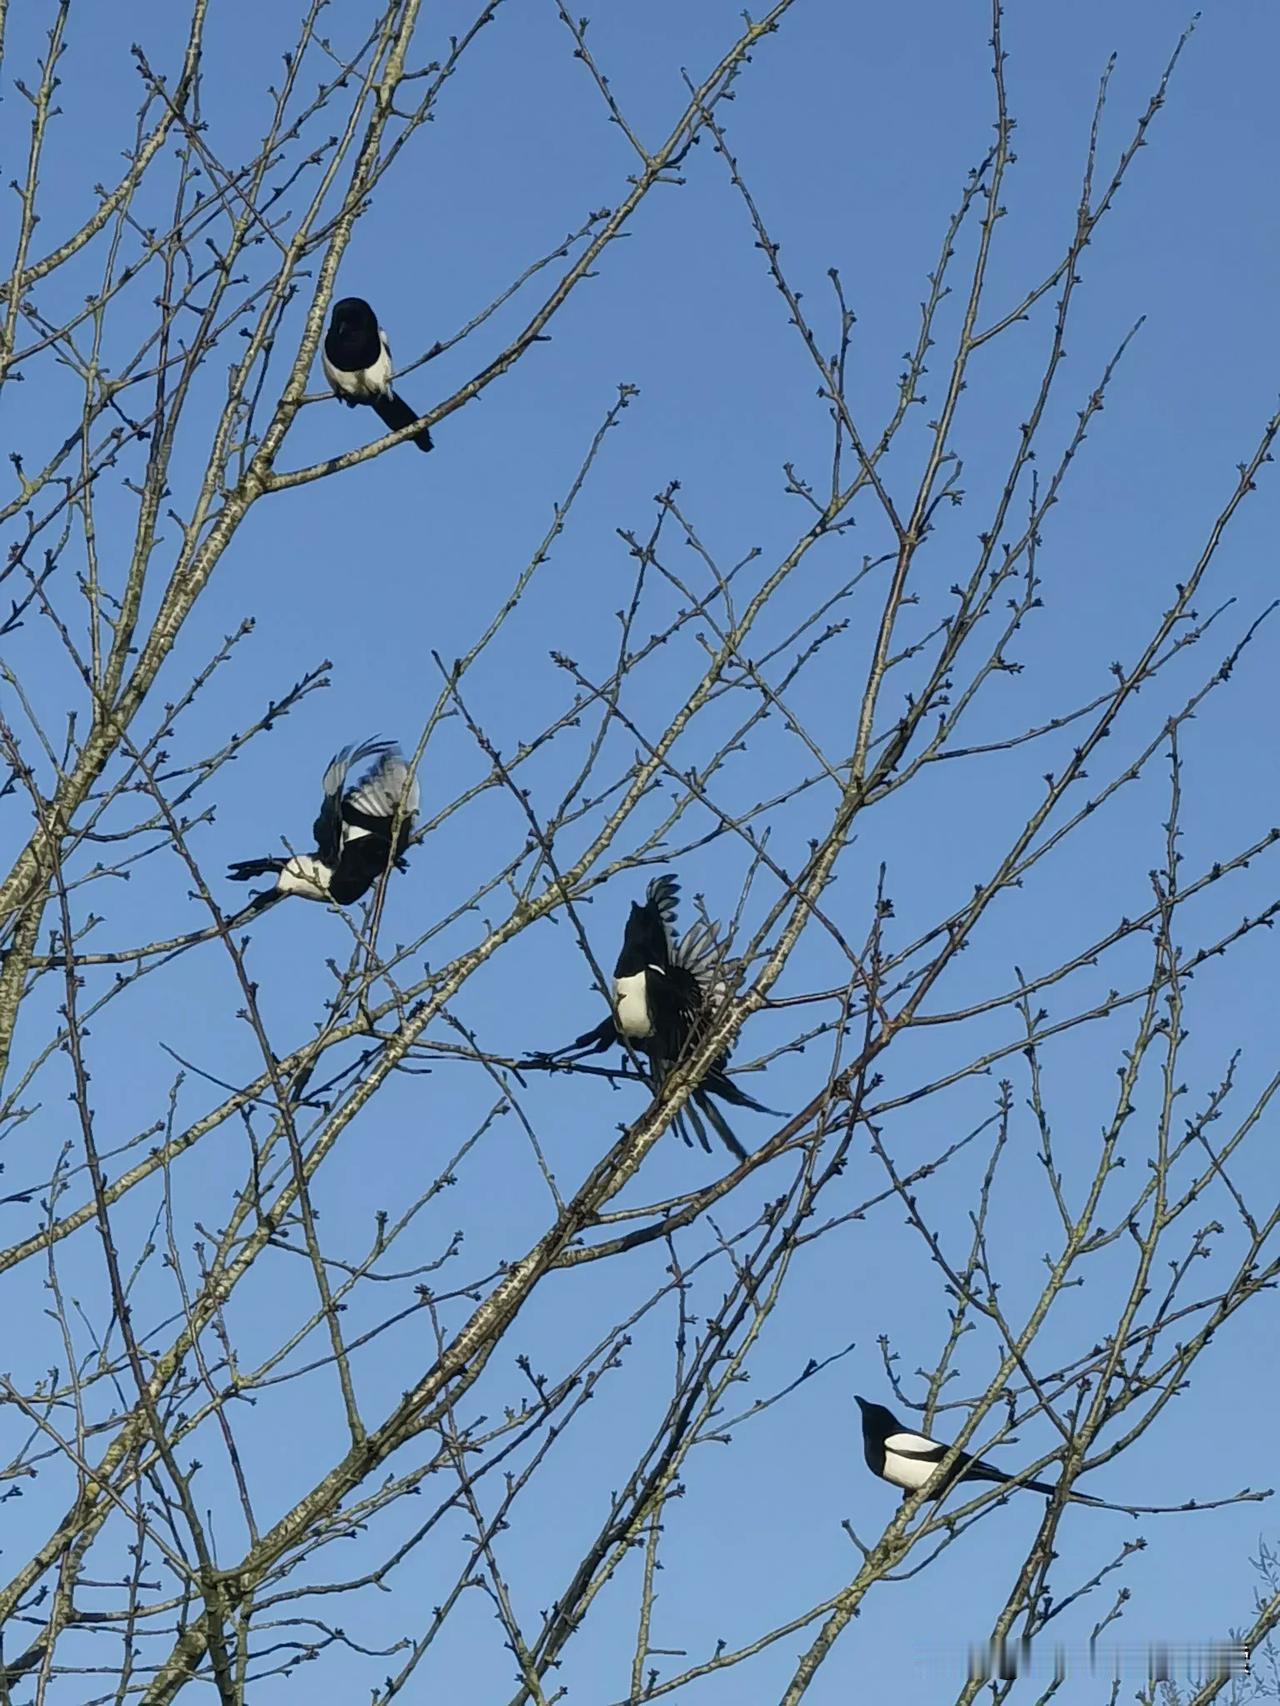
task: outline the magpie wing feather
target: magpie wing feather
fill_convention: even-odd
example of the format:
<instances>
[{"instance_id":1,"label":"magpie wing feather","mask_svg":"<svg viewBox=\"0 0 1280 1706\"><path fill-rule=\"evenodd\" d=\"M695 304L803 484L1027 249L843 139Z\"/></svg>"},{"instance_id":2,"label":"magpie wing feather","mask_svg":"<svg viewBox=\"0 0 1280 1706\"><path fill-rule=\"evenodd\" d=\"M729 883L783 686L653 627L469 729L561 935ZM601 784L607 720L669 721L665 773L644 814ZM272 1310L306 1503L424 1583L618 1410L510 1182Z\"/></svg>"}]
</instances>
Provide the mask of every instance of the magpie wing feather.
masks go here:
<instances>
[{"instance_id":1,"label":"magpie wing feather","mask_svg":"<svg viewBox=\"0 0 1280 1706\"><path fill-rule=\"evenodd\" d=\"M398 748L387 742L379 742L364 749L366 753L376 753L375 761L353 787L343 795L344 817L354 813L366 820L389 822L399 810L403 818L412 819L420 807L420 790L416 776L410 778L407 764Z\"/></svg>"},{"instance_id":2,"label":"magpie wing feather","mask_svg":"<svg viewBox=\"0 0 1280 1706\"><path fill-rule=\"evenodd\" d=\"M938 1463L949 1448L929 1438L904 1429L887 1435L884 1440L885 1451L916 1461ZM962 1457L960 1463L962 1467L969 1459Z\"/></svg>"},{"instance_id":3,"label":"magpie wing feather","mask_svg":"<svg viewBox=\"0 0 1280 1706\"><path fill-rule=\"evenodd\" d=\"M727 985L722 974L723 950L718 938L718 925L704 918L698 918L672 948L671 960L690 972L697 981L707 1004L713 1004L723 999L727 993Z\"/></svg>"},{"instance_id":4,"label":"magpie wing feather","mask_svg":"<svg viewBox=\"0 0 1280 1706\"><path fill-rule=\"evenodd\" d=\"M323 798L313 829L318 854L330 866L336 865L342 850L342 836L344 789L347 777L353 766L365 759L390 751L392 743L374 738L353 746L344 746L334 755L325 771L322 784Z\"/></svg>"},{"instance_id":5,"label":"magpie wing feather","mask_svg":"<svg viewBox=\"0 0 1280 1706\"><path fill-rule=\"evenodd\" d=\"M703 999L701 987L693 973L679 964L672 964L665 971L650 978L649 1003L654 1032L651 1051L663 1076L675 1066L703 1016Z\"/></svg>"},{"instance_id":6,"label":"magpie wing feather","mask_svg":"<svg viewBox=\"0 0 1280 1706\"><path fill-rule=\"evenodd\" d=\"M646 903L654 909L660 919L667 946L667 959L674 959L676 952L676 923L679 895L679 882L673 875L666 874L651 881L646 890Z\"/></svg>"},{"instance_id":7,"label":"magpie wing feather","mask_svg":"<svg viewBox=\"0 0 1280 1706\"><path fill-rule=\"evenodd\" d=\"M350 762L350 747L345 747L335 754L325 772L322 785L323 797L320 809L313 825L313 833L318 854L329 865L336 865L341 843L341 813L340 808L341 790Z\"/></svg>"},{"instance_id":8,"label":"magpie wing feather","mask_svg":"<svg viewBox=\"0 0 1280 1706\"><path fill-rule=\"evenodd\" d=\"M420 791L416 776L412 777L398 748L384 744L384 748L355 786L344 793L341 803L341 819L346 828L343 835L344 861L358 854L355 867L361 871L367 866L372 870L371 883L388 863L403 856L411 838L414 820L420 805ZM399 816L394 849L391 844L391 831ZM352 835L353 830L363 831L363 835Z\"/></svg>"}]
</instances>

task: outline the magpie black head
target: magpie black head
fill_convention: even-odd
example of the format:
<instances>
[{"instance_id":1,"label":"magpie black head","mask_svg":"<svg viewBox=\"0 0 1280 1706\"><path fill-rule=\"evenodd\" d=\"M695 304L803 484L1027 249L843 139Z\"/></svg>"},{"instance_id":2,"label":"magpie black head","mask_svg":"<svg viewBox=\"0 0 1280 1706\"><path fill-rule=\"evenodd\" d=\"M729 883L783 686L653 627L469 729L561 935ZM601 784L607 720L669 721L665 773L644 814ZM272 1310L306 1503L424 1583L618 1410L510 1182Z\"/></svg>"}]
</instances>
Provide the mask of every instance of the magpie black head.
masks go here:
<instances>
[{"instance_id":1,"label":"magpie black head","mask_svg":"<svg viewBox=\"0 0 1280 1706\"><path fill-rule=\"evenodd\" d=\"M890 1434L902 1431L901 1425L891 1411L882 1405L865 1400L861 1397L855 1395L855 1400L860 1408L864 1438L882 1441Z\"/></svg>"},{"instance_id":2,"label":"magpie black head","mask_svg":"<svg viewBox=\"0 0 1280 1706\"><path fill-rule=\"evenodd\" d=\"M353 335L363 335L371 332L377 334L377 318L369 303L360 297L346 297L335 303L332 310L332 326L334 330Z\"/></svg>"},{"instance_id":3,"label":"magpie black head","mask_svg":"<svg viewBox=\"0 0 1280 1706\"><path fill-rule=\"evenodd\" d=\"M669 960L669 945L666 929L661 912L654 901L647 900L643 903L633 903L630 909L622 947L615 969L615 978L635 976L647 967L665 968Z\"/></svg>"},{"instance_id":4,"label":"magpie black head","mask_svg":"<svg viewBox=\"0 0 1280 1706\"><path fill-rule=\"evenodd\" d=\"M902 1432L901 1426L896 1417L886 1407L855 1396L861 1413L863 1453L865 1462L872 1473L884 1479L886 1472L886 1441L891 1435Z\"/></svg>"},{"instance_id":5,"label":"magpie black head","mask_svg":"<svg viewBox=\"0 0 1280 1706\"><path fill-rule=\"evenodd\" d=\"M666 969L670 965L675 941L675 920L680 886L675 878L668 874L652 880L647 886L645 902L632 904L625 932L622 950L615 968L615 977L631 977L648 968Z\"/></svg>"}]
</instances>

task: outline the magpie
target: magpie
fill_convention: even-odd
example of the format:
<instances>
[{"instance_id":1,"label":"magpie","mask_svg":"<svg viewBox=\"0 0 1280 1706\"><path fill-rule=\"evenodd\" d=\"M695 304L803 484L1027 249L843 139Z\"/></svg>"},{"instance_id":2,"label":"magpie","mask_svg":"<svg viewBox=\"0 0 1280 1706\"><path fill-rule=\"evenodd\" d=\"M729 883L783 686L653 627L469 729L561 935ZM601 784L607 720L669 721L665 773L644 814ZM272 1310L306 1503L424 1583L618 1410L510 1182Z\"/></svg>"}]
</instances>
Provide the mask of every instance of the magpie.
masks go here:
<instances>
[{"instance_id":1,"label":"magpie","mask_svg":"<svg viewBox=\"0 0 1280 1706\"><path fill-rule=\"evenodd\" d=\"M251 906L256 910L290 894L345 906L361 898L393 863L399 871L406 869L404 857L420 802L419 786L394 743L375 739L341 749L330 762L323 777L323 801L312 830L317 848L313 854L251 859L231 864L229 878L240 882L275 873L275 887L252 898ZM373 761L353 785L347 786L349 770L367 758Z\"/></svg>"},{"instance_id":2,"label":"magpie","mask_svg":"<svg viewBox=\"0 0 1280 1706\"><path fill-rule=\"evenodd\" d=\"M372 406L385 427L393 431L403 430L419 418L415 410L394 392L392 384L394 374L389 343L370 304L359 297L342 298L334 305L331 324L325 338L322 354L323 370L336 396L352 408L363 403ZM424 426L411 440L425 453L433 448L430 430Z\"/></svg>"},{"instance_id":3,"label":"magpie","mask_svg":"<svg viewBox=\"0 0 1280 1706\"><path fill-rule=\"evenodd\" d=\"M614 975L613 1010L608 1018L564 1049L539 1055L544 1060L579 1058L617 1046L632 1045L649 1060L648 1083L656 1095L702 1026L724 1001L729 990L721 972L723 953L714 925L700 919L680 939L675 932L679 885L675 877L666 874L649 882L644 903L632 903ZM707 1153L711 1151L703 1116L738 1161L748 1155L711 1097L767 1114L773 1112L741 1090L727 1075L728 1048L712 1062L674 1123L677 1132L691 1147L690 1127Z\"/></svg>"},{"instance_id":4,"label":"magpie","mask_svg":"<svg viewBox=\"0 0 1280 1706\"><path fill-rule=\"evenodd\" d=\"M907 1428L884 1406L857 1397L856 1401L861 1411L864 1457L870 1471L908 1494L925 1486L949 1448ZM932 1497L939 1500L961 1481L1008 1483L1014 1478L995 1466L962 1452ZM1017 1483L1020 1488L1051 1497L1058 1491L1052 1484L1026 1479ZM1072 1490L1065 1496L1071 1500L1094 1505L1104 1502Z\"/></svg>"}]
</instances>

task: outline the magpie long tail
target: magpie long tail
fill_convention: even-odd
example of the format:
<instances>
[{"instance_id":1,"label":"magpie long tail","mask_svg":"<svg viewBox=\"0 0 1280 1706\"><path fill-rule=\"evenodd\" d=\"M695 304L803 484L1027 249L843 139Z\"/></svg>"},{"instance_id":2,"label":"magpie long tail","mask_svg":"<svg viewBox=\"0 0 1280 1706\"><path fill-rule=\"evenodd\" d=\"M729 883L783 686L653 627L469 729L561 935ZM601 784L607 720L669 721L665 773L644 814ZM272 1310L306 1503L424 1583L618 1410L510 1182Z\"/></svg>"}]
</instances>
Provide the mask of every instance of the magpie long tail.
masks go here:
<instances>
[{"instance_id":1,"label":"magpie long tail","mask_svg":"<svg viewBox=\"0 0 1280 1706\"><path fill-rule=\"evenodd\" d=\"M986 1481L1002 1484L1010 1483L1015 1478L982 1460L972 1460L958 1479ZM1017 1482L1019 1490L1026 1490L1048 1497L1054 1497L1058 1490L1053 1484L1035 1480ZM1097 1505L1105 1503L1085 1493L1070 1490L1066 1496L1069 1501Z\"/></svg>"},{"instance_id":2,"label":"magpie long tail","mask_svg":"<svg viewBox=\"0 0 1280 1706\"><path fill-rule=\"evenodd\" d=\"M672 1128L688 1148L694 1148L694 1139L708 1155L714 1153L701 1115L705 1112L712 1126L735 1153L745 1159L745 1153L717 1110L706 1099L700 1090L695 1090L672 1120ZM649 1088L656 1099L662 1092L662 1080L656 1071L648 1077Z\"/></svg>"},{"instance_id":3,"label":"magpie long tail","mask_svg":"<svg viewBox=\"0 0 1280 1706\"><path fill-rule=\"evenodd\" d=\"M746 1161L748 1153L736 1136L723 1115L706 1093L706 1088L702 1087L695 1091L689 1103L691 1109L695 1106L705 1115L708 1122L737 1161ZM705 1134L702 1132L704 1147L709 1147L706 1143ZM759 1106L752 1103L747 1098L747 1106Z\"/></svg>"},{"instance_id":4,"label":"magpie long tail","mask_svg":"<svg viewBox=\"0 0 1280 1706\"><path fill-rule=\"evenodd\" d=\"M566 1061L605 1051L616 1042L616 1031L610 1018L594 1029L581 1035L572 1043L556 1050L539 1050L533 1052L530 1058L543 1062Z\"/></svg>"},{"instance_id":5,"label":"magpie long tail","mask_svg":"<svg viewBox=\"0 0 1280 1706\"><path fill-rule=\"evenodd\" d=\"M701 1091L715 1095L734 1106L742 1107L776 1117L783 1117L780 1113L759 1102L744 1091L722 1070L713 1070L702 1080Z\"/></svg>"},{"instance_id":6,"label":"magpie long tail","mask_svg":"<svg viewBox=\"0 0 1280 1706\"><path fill-rule=\"evenodd\" d=\"M268 875L276 875L282 870L285 862L281 859L268 857L247 860L234 863L229 866L228 873L230 880L242 882Z\"/></svg>"},{"instance_id":7,"label":"magpie long tail","mask_svg":"<svg viewBox=\"0 0 1280 1706\"><path fill-rule=\"evenodd\" d=\"M383 424L391 431L399 431L411 425L419 418L415 410L396 394L390 393L385 396L373 398L373 406ZM424 426L411 440L421 451L428 452L434 447L429 429Z\"/></svg>"},{"instance_id":8,"label":"magpie long tail","mask_svg":"<svg viewBox=\"0 0 1280 1706\"><path fill-rule=\"evenodd\" d=\"M690 1129L695 1134L701 1146L706 1153L713 1153L705 1128L694 1103L694 1099L690 1098L673 1120L673 1128L687 1146L693 1148L694 1142Z\"/></svg>"}]
</instances>

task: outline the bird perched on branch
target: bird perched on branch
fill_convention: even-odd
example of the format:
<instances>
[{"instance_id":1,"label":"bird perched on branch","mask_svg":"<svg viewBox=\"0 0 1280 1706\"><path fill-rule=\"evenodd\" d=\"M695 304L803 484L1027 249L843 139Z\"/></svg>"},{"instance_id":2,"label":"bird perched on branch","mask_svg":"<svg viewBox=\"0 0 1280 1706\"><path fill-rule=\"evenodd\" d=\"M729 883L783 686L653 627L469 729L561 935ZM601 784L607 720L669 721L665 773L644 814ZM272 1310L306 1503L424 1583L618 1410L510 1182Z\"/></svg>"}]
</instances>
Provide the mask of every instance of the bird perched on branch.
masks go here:
<instances>
[{"instance_id":1,"label":"bird perched on branch","mask_svg":"<svg viewBox=\"0 0 1280 1706\"><path fill-rule=\"evenodd\" d=\"M394 743L375 739L339 750L330 763L323 778L323 804L312 828L317 850L312 854L251 859L230 865L231 880L244 881L275 873L276 886L252 898L254 910L289 895L346 906L361 898L393 863L401 871L420 800L419 786ZM367 758L374 761L352 786L346 786L349 770Z\"/></svg>"},{"instance_id":2,"label":"bird perched on branch","mask_svg":"<svg viewBox=\"0 0 1280 1706\"><path fill-rule=\"evenodd\" d=\"M867 1465L874 1474L909 1494L925 1486L950 1447L907 1429L886 1407L855 1397L861 1412L864 1454ZM962 1452L932 1496L939 1500L962 1480L1006 1484L1014 1478L991 1464ZM1024 1479L1017 1487L1051 1497L1058 1491L1052 1484ZM1102 1501L1072 1490L1065 1495L1070 1500L1098 1506Z\"/></svg>"},{"instance_id":3,"label":"bird perched on branch","mask_svg":"<svg viewBox=\"0 0 1280 1706\"><path fill-rule=\"evenodd\" d=\"M648 1082L655 1095L729 993L722 973L723 953L714 925L700 919L679 939L675 923L680 885L673 876L666 875L649 882L645 902L632 904L614 974L613 1012L606 1020L562 1050L540 1054L542 1060L578 1059L620 1045L630 1045L649 1062ZM741 1090L727 1075L728 1048L712 1062L674 1123L677 1133L691 1146L690 1126L704 1149L711 1152L703 1117L735 1157L743 1161L748 1154L710 1097L766 1114L773 1112Z\"/></svg>"},{"instance_id":4,"label":"bird perched on branch","mask_svg":"<svg viewBox=\"0 0 1280 1706\"><path fill-rule=\"evenodd\" d=\"M401 431L419 418L415 410L394 392L392 383L394 374L389 343L370 304L358 297L346 297L335 303L322 351L323 370L336 396L351 407L364 404L372 407L387 430ZM410 440L425 453L433 448L429 430L425 426Z\"/></svg>"}]
</instances>

